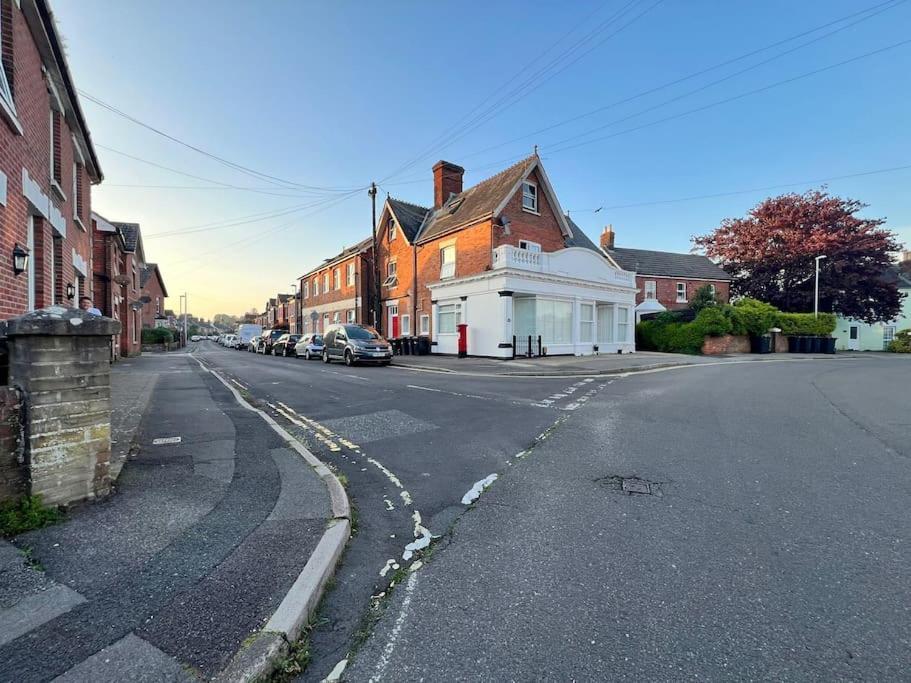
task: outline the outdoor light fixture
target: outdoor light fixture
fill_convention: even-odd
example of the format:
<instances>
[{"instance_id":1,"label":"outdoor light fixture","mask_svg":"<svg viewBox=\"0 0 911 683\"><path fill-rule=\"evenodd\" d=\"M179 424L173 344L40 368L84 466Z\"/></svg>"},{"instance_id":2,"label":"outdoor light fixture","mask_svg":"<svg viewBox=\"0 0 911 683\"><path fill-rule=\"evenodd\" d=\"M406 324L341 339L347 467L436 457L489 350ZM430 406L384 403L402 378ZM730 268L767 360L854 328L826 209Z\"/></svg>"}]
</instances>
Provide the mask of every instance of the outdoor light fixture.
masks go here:
<instances>
[{"instance_id":1,"label":"outdoor light fixture","mask_svg":"<svg viewBox=\"0 0 911 683\"><path fill-rule=\"evenodd\" d=\"M75 292L75 287L73 283L68 283L66 287L66 297L71 300L74 299L76 291Z\"/></svg>"},{"instance_id":2,"label":"outdoor light fixture","mask_svg":"<svg viewBox=\"0 0 911 683\"><path fill-rule=\"evenodd\" d=\"M29 252L18 244L15 244L12 254L14 275L18 275L26 271L28 267L29 256Z\"/></svg>"}]
</instances>

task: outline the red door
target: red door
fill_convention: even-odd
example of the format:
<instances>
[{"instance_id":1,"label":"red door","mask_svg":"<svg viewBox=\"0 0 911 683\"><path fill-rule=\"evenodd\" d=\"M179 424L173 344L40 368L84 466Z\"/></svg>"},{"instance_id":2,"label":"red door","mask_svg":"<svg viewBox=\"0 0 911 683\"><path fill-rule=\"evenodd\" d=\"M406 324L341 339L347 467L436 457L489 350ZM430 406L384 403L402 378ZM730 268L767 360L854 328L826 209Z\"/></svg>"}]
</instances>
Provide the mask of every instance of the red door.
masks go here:
<instances>
[{"instance_id":1,"label":"red door","mask_svg":"<svg viewBox=\"0 0 911 683\"><path fill-rule=\"evenodd\" d=\"M400 334L400 329L399 318L398 314L391 317L391 326L392 338L398 338Z\"/></svg>"}]
</instances>

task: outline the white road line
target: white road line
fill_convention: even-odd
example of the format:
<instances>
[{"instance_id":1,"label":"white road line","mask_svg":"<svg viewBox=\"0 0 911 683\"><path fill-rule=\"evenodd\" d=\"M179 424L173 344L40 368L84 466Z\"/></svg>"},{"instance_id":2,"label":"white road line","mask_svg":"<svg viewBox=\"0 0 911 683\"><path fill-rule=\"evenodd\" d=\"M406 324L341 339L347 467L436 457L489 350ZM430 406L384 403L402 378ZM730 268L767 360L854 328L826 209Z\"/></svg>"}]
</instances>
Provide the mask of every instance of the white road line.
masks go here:
<instances>
[{"instance_id":1,"label":"white road line","mask_svg":"<svg viewBox=\"0 0 911 683\"><path fill-rule=\"evenodd\" d=\"M415 389L433 392L440 393L444 393L442 390L433 388L425 387L417 385L406 385L407 388Z\"/></svg>"},{"instance_id":2,"label":"white road line","mask_svg":"<svg viewBox=\"0 0 911 683\"><path fill-rule=\"evenodd\" d=\"M375 674L369 679L369 683L373 683L382 679L389 664L391 656L394 651L402 628L408 616L413 593L420 574L416 573L410 573L405 584L405 596L402 603L401 610L396 620L382 654L375 668Z\"/></svg>"}]
</instances>

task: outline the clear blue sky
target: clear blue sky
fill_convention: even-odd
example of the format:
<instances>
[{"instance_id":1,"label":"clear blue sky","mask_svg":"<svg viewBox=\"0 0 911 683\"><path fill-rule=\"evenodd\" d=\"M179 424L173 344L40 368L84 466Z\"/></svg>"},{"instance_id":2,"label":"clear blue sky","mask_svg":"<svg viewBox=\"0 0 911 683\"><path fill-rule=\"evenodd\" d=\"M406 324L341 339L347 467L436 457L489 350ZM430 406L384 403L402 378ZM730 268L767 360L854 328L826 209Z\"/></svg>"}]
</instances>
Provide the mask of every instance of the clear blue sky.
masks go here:
<instances>
[{"instance_id":1,"label":"clear blue sky","mask_svg":"<svg viewBox=\"0 0 911 683\"><path fill-rule=\"evenodd\" d=\"M725 217L739 216L764 197L789 188L684 202L623 208L595 208L735 191L911 165L911 44L722 105L636 130L628 130L910 39L911 2L900 2L878 15L747 72L666 105L661 103L848 24L843 22L714 71L545 132L532 132L614 103L845 16L881 4L881 0L767 1L663 0L615 35L610 34L653 5L655 0L591 2L273 2L94 0L52 0L77 87L187 142L267 174L311 186L354 189L381 180L381 192L426 205L432 201L431 165L441 157L466 167L466 187L496 172L537 145L565 210L594 238L611 222L622 246L688 251L691 236L711 230ZM370 204L366 193L309 195L273 187L156 136L82 98L95 142L183 172L223 183L290 196L220 188L99 149L106 181L93 194L93 207L110 219L141 222L148 259L159 262L175 309L179 292L189 291L191 312L207 316L257 307L318 262L370 233ZM907 170L829 182L830 191L868 202L867 215L883 216L906 243L911 243L911 171ZM439 136L528 80L536 88L451 145L426 151ZM279 211L336 196L339 202L233 227L157 238L153 235ZM600 130L575 141L615 134L568 150L559 142L601 126ZM122 187L116 185L209 186L205 189ZM393 178L383 179L417 156L417 163ZM614 23L605 23L625 6L628 10Z\"/></svg>"}]
</instances>

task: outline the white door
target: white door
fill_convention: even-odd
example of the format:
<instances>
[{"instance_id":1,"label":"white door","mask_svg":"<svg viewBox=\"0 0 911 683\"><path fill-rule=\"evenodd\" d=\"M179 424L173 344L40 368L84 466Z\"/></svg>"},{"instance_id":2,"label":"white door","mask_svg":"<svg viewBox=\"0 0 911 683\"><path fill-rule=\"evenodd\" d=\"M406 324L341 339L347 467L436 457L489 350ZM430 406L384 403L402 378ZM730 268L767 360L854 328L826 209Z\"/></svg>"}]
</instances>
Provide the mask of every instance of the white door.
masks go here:
<instances>
[{"instance_id":1,"label":"white door","mask_svg":"<svg viewBox=\"0 0 911 683\"><path fill-rule=\"evenodd\" d=\"M848 350L853 350L857 351L860 350L859 333L859 326L855 325L851 325L849 328L849 338L847 346Z\"/></svg>"}]
</instances>

